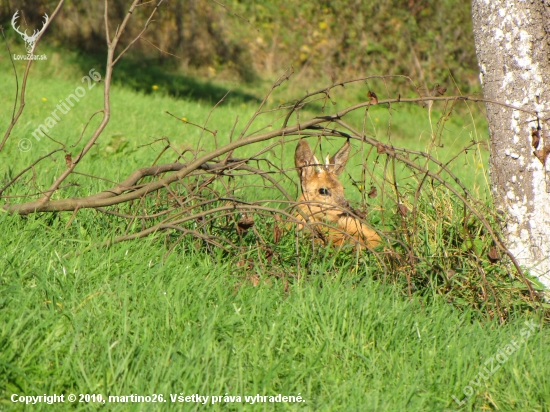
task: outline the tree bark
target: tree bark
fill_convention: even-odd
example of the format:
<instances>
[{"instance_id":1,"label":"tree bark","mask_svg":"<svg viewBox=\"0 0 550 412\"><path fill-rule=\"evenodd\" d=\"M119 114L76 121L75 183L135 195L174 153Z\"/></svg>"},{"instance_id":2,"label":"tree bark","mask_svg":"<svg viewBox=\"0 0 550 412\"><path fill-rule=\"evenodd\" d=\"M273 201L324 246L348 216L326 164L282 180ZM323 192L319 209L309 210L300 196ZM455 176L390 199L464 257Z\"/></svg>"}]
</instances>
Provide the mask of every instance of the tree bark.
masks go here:
<instances>
[{"instance_id":1,"label":"tree bark","mask_svg":"<svg viewBox=\"0 0 550 412\"><path fill-rule=\"evenodd\" d=\"M548 22L550 0L472 0L472 9L475 44L480 70L480 78L485 98L499 101L537 112L542 120L523 112L488 103L487 112L491 140L490 175L495 205L504 218L505 224L504 230L507 246L522 266L538 277L546 287L550 287L550 158L550 128L547 120L550 116L550 79Z\"/></svg>"}]
</instances>

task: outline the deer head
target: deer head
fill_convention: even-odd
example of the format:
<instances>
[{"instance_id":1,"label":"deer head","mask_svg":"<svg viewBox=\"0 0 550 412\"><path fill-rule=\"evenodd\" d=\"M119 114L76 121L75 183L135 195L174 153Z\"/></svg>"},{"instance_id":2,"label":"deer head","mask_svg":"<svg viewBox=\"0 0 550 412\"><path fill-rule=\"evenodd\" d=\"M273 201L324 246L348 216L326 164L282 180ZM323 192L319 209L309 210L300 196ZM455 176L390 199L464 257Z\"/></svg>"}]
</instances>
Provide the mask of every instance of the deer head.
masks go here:
<instances>
[{"instance_id":1,"label":"deer head","mask_svg":"<svg viewBox=\"0 0 550 412\"><path fill-rule=\"evenodd\" d=\"M302 193L298 201L300 209L311 221L331 224L335 229L327 228L324 224L325 229L319 229L333 244L338 245L350 241L360 246L365 245L372 248L379 243L380 238L376 232L369 228L356 217L357 213L353 210L345 197L343 186L338 178L344 169L349 156L351 147L349 140L331 157L327 155L324 165L320 163L314 155L306 141L302 139L298 144L295 153L295 163L300 179ZM297 218L303 220L303 216Z\"/></svg>"},{"instance_id":2,"label":"deer head","mask_svg":"<svg viewBox=\"0 0 550 412\"><path fill-rule=\"evenodd\" d=\"M47 14L44 15L44 22L42 28L39 30L35 30L31 36L27 35L26 30L22 33L16 26L16 21L19 16L19 11L15 11L17 12L13 15L12 22L12 26L17 33L20 34L25 42L27 51L30 55L32 53L35 43L38 37L44 30L49 20L49 18Z\"/></svg>"}]
</instances>

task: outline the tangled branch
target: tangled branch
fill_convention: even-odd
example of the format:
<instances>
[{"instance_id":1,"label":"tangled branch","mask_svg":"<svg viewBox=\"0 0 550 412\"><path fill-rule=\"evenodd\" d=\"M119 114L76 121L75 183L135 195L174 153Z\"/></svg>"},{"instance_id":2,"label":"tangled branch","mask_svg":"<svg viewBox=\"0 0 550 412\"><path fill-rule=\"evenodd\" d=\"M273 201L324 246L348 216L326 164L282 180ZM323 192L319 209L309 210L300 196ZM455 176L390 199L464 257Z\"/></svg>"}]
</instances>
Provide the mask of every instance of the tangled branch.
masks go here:
<instances>
[{"instance_id":1,"label":"tangled branch","mask_svg":"<svg viewBox=\"0 0 550 412\"><path fill-rule=\"evenodd\" d=\"M115 51L122 34L139 2L135 0L112 38L109 31L108 5L105 1L105 22L108 47L101 122L75 159L65 156L67 167L46 190L40 190L36 199L20 203L18 191L35 181L35 170L47 159L65 152L65 146L41 157L11 178L0 190L4 211L25 216L33 213L74 212L68 227L76 215L86 209L93 209L106 219L123 221L125 229L113 239L96 246L105 247L150 236L162 236L169 245L168 254L178 246L217 249L229 255L256 253L256 259L238 261L238 266L244 268L262 264L265 271L279 276L298 275L311 265L301 263L307 253L310 261L321 246L331 246L329 231L346 240L337 250L345 256L355 256L355 266L362 264L372 276L397 279L404 275L409 296L429 286L456 302L466 300L503 320L507 315L502 302L506 293L514 293L528 306L538 303L538 292L502 240L498 227L499 220L490 207L475 196L453 171L453 165L460 155L479 148L479 141L474 140L444 163L431 152L395 146L389 138L393 125L391 116L396 107L415 104L428 107L430 121L434 104L443 106L436 128L431 123L430 148L436 147L446 124L458 104L469 102L499 105L524 112L544 123L534 111L473 96L443 96L440 89L432 95L422 92L407 76L371 76L335 84L306 95L292 103L273 108L269 106L269 96L293 74L291 69L275 82L242 130L236 134L237 118L231 130L218 132L205 128L214 108L203 125L185 121L186 125L197 127L213 136L216 148L200 155L199 145L187 156L177 151L167 140L157 159L172 150L178 155L172 163L150 165L136 169L123 180L99 192L80 197L67 197L62 184L70 176L97 178L75 171L102 134L110 118L110 91L114 66L148 28L163 1L156 2L142 31L115 58ZM361 197L361 205L339 206L338 214L370 228L382 239L380 246L373 246L330 222L312 218L297 200L299 188L283 155L289 144L292 151L302 137L318 143L345 139L353 142L354 154L361 159L361 180L350 179ZM337 89L346 86L361 87L369 82L383 82L389 97L381 100L369 89L366 100L327 115L323 111ZM372 107L385 107L390 114L386 141L367 132L366 120ZM405 79L415 97L391 96L389 82ZM522 287L511 288L504 280L503 272L522 280ZM336 208L335 204L310 202L312 209ZM271 262L277 259L283 273L274 273ZM29 65L23 77L22 103ZM20 111L8 128L7 137L19 117ZM306 243L299 241L302 236L312 241ZM279 156L273 154L276 147L281 151ZM29 182L23 180L32 172ZM320 111L315 105L322 102Z\"/></svg>"}]
</instances>

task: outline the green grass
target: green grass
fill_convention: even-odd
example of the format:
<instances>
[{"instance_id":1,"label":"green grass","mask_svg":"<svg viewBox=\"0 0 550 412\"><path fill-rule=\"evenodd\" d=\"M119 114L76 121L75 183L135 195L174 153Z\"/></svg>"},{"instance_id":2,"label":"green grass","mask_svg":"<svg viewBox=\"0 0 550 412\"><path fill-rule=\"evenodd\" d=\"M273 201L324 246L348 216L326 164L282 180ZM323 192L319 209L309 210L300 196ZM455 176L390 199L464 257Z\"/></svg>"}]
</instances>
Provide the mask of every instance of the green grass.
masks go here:
<instances>
[{"instance_id":1,"label":"green grass","mask_svg":"<svg viewBox=\"0 0 550 412\"><path fill-rule=\"evenodd\" d=\"M89 174L100 174L116 180L125 168L120 168L120 162L138 167L149 164L154 160L165 142L159 142L149 147L142 147L166 136L177 149L210 150L216 142L210 134L169 116L166 111L202 126L208 118L207 128L216 132L219 145L228 144L230 132L238 118L234 136L238 136L268 90L270 85L264 81L243 88L227 82L218 85L205 81L190 79L176 73L168 74L138 61L123 62L115 71L111 113L112 119L89 157L109 158L109 162L92 162L78 169ZM79 87L83 87L86 93L80 100L49 132L51 138L67 145L68 151L75 155L82 147L100 121L101 115L96 115L85 130L91 114L103 108L102 85L94 85L90 90L84 78L93 68L104 76L103 63L98 56L82 56L64 49L46 47L47 61L35 62L28 82L26 104L23 117L15 127L7 144L7 150L0 154L0 159L10 164L27 164L35 158L59 147L57 143L43 137L38 142L31 134L50 117L60 100L64 100ZM478 111L462 106L456 109L461 115L452 115L441 129L437 124L444 107L436 104L430 117L427 110L417 105L396 104L390 109L386 106L372 107L367 114L362 110L351 114L348 120L356 129L364 129L366 134L395 145L417 150L426 150L444 163L473 140L482 142L487 140L487 125ZM360 82L347 87L334 89L324 109L321 102L314 103L300 112L300 120L309 119L323 113L332 113L364 100L368 89L376 90L382 99L387 85L380 81L371 80L368 86ZM488 154L483 146L459 156L458 166L451 168L462 181L485 197L485 168ZM6 58L0 64L0 69L6 81L0 84L0 104L4 109L0 115L0 124L7 126L11 117L15 87L11 66ZM275 90L267 102L269 109L301 97L307 90L312 91L322 85L304 85L292 79ZM275 159L268 152L265 156L286 168L293 167L294 145L285 145L283 151L277 151ZM357 180L360 176L360 164L367 155L356 143L355 152L346 171ZM273 122L268 131L281 124L281 120L273 120L281 114L267 113L254 122L249 131L257 130ZM235 151L234 156L242 156L262 148L266 142ZM47 162L47 171L54 174L64 167L63 161L53 164ZM24 154L17 148L23 139L27 139L33 147ZM211 113L212 106L231 88L230 96ZM170 162L175 158L171 150L160 161ZM338 147L335 142L322 149L334 152ZM432 144L432 130L436 133L439 147ZM21 77L24 61L15 61ZM367 161L375 161L371 154Z\"/></svg>"},{"instance_id":2,"label":"green grass","mask_svg":"<svg viewBox=\"0 0 550 412\"><path fill-rule=\"evenodd\" d=\"M306 402L302 404L253 407L238 404L226 405L232 410L438 410L457 407L451 396L463 399L463 388L481 372L483 363L514 339L518 339L526 318L518 317L505 326L472 321L472 312L459 313L439 298L427 306L421 301L407 301L397 289L370 280L348 268L333 267L328 261L315 263L318 274L289 284L285 292L285 282L258 273L260 281L256 287L239 272L231 273L229 267L201 254L173 253L165 260L159 242L135 242L63 258L83 241L75 229L66 234L62 222L46 222L38 216L25 220L3 214L1 223L3 230L18 235L2 238L1 318L0 335L2 409L15 407L7 399L11 394L76 393L118 395L162 393L168 399L170 393L236 395L302 395ZM547 331L539 328L477 391L469 405L476 410L485 405L503 410L546 410L550 391L543 366L549 361ZM87 231L94 238L99 227ZM109 405L115 410L127 409L120 405Z\"/></svg>"},{"instance_id":3,"label":"green grass","mask_svg":"<svg viewBox=\"0 0 550 412\"><path fill-rule=\"evenodd\" d=\"M90 210L82 210L69 226L70 212L23 217L0 214L0 410L25 409L9 400L12 395L62 394L142 395L161 394L169 401L162 405L110 404L108 410L203 409L197 405L170 403L170 394L231 395L302 395L304 403L268 404L223 403L207 406L211 410L409 411L494 409L548 411L550 391L546 370L550 355L547 326L538 327L495 373L478 382L485 362L523 335L527 319L539 324L537 314L517 311L503 324L481 318L476 310L449 304L443 297L416 294L409 300L400 285L382 282L374 267L328 250L319 252L297 279L284 275L293 261L270 268L280 276L267 275L262 262L253 260L250 267L238 267L236 260L215 250L197 248L187 241L168 255L166 243L174 238L161 236L99 248L89 247L116 237L125 226L122 222ZM134 169L151 164L165 143L138 148L166 135L178 147L196 148L201 131L163 114L167 110L202 125L212 107L205 97L174 98L169 91L152 91L152 84L141 89L114 86L112 121L79 171L118 180ZM50 114L56 103L75 89L89 69L79 71L78 56L59 51L58 59L33 72L29 87L27 108L0 157L2 183L40 155L58 146L50 140L33 141L32 150L22 153L16 145ZM430 128L425 108L402 108L393 116L392 143L418 149L426 146ZM52 138L71 144L77 140L90 113L101 108L101 90L96 86L52 130ZM209 125L224 143L238 114L240 129L255 108L251 102L238 99L216 108ZM461 148L483 125L478 118L456 117L448 125L442 158L448 159L453 148ZM487 154L464 155L456 170L469 187L482 184L464 164L474 165L481 178ZM62 154L37 167L36 185L44 188L65 166ZM0 122L3 131L11 115L12 80L0 83ZM75 176L81 186L67 190L65 194L91 194L111 184ZM387 138L380 124L387 125L388 111L373 107L371 132ZM55 410L91 410L94 404L65 404ZM463 399L465 386L472 386L474 394L460 407L452 398ZM286 167L292 167L293 144L282 153ZM10 65L0 60L2 77L9 78ZM293 90L286 89L271 104L288 99ZM207 151L214 143L206 133L201 144ZM351 102L353 96L347 93L335 106ZM33 410L52 409L44 405L34 405ZM166 155L160 161L173 161L175 157ZM36 190L19 185L18 190ZM306 243L300 253L309 253Z\"/></svg>"}]
</instances>

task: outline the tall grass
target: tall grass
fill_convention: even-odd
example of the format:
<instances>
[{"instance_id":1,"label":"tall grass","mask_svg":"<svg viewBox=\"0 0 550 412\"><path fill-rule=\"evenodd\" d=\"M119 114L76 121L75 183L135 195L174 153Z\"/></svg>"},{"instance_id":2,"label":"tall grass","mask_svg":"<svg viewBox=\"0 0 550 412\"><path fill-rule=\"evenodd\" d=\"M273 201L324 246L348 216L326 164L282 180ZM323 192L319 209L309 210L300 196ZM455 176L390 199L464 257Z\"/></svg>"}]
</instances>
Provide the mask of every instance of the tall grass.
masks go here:
<instances>
[{"instance_id":1,"label":"tall grass","mask_svg":"<svg viewBox=\"0 0 550 412\"><path fill-rule=\"evenodd\" d=\"M334 256L314 260L310 275L290 284L258 272L256 286L244 272L232 271L228 265L191 250L166 256L159 242L140 241L74 256L73 250L110 235L93 216L83 214L73 229L66 231L63 220L29 216L27 220L2 214L1 227L15 236L2 236L1 247L6 256L2 259L0 343L1 362L0 397L4 410L16 407L9 400L10 394L81 393L112 395L175 393L211 395L302 394L305 404L248 406L237 404L213 406L213 410L281 409L286 410L436 410L457 407L451 396L463 399L463 388L476 378L484 363L523 331L525 317L513 318L505 328L494 322L478 323L471 309L459 312L440 298L430 302L404 299L399 290L362 276L351 267L337 265ZM507 410L544 410L550 401L548 384L543 366L548 362L547 331L539 327L480 389L466 404L475 411L483 407ZM127 405L110 405L108 409L125 410ZM134 405L134 409L149 409L150 405ZM185 410L196 410L196 405L184 405Z\"/></svg>"},{"instance_id":2,"label":"tall grass","mask_svg":"<svg viewBox=\"0 0 550 412\"><path fill-rule=\"evenodd\" d=\"M302 395L304 403L271 404L219 403L210 410L448 410L454 409L549 410L550 392L544 366L550 359L546 327L540 314L512 309L504 325L480 315L485 308L449 301L436 293L424 285L428 272L415 285L425 293L406 294L406 281L387 282L368 257L358 260L354 252L338 253L329 248L312 250L305 239L298 252L305 265L296 271L294 241L286 236L278 247L279 255L262 261L252 247L237 257L186 240L170 253L166 253L174 237L161 235L100 249L94 246L114 238L126 229L125 223L92 210L80 210L73 220L68 212L22 217L0 212L0 409L23 410L25 406L10 402L11 395L71 394L138 395L162 394L167 401L157 409L198 410L198 404L171 404L170 394L233 395ZM207 151L214 143L197 128L162 114L166 110L202 125L212 106L192 97L177 99L152 86L148 94L118 86L113 88L113 120L79 172L118 180L136 168L153 163L163 142L141 147L165 135L179 147L197 146ZM79 71L62 52L58 66L49 66L53 72L33 72L24 115L0 156L2 183L8 180L33 159L57 146L49 138L34 142L30 152L20 152L16 144L49 115L57 101L73 91L89 68ZM446 234L449 244L435 244L433 233L454 230L460 212L451 201L425 199L423 212L433 224L444 210L450 219L418 237L428 255L466 253L452 243L453 233ZM100 107L101 94L97 86L52 129L52 138L71 144L78 139L89 114ZM429 130L425 108L399 109L392 121L400 125L391 138L411 147L422 145L422 130ZM212 116L208 127L219 132L218 139L226 138L237 114L243 120L255 110L250 102L241 101L220 105ZM44 187L64 168L62 155L45 160L41 172L15 188L31 192ZM535 322L529 337L511 353L496 372L480 380L479 372L510 343L525 336L526 320ZM467 142L478 119L448 124L449 145ZM73 178L80 186L67 189L66 195L87 195L110 186L109 182L91 180L82 176ZM0 123L6 125L11 116L12 81L0 84ZM380 108L368 114L373 123L387 124L388 113ZM64 403L55 409L91 409L94 405ZM448 269L465 283L469 279L457 269L450 256ZM469 186L483 183L467 171L463 181ZM131 410L153 410L156 405L132 404ZM288 168L292 165L292 147L283 155ZM109 404L109 410L128 410L128 404ZM467 158L467 162L485 164L485 157ZM1 63L2 76L9 76L9 64ZM261 222L258 230L269 233L268 222ZM506 285L505 272L493 275ZM352 179L345 181L349 193L353 193ZM472 294L477 292L480 285L471 285ZM351 177L359 178L351 164Z\"/></svg>"}]
</instances>

